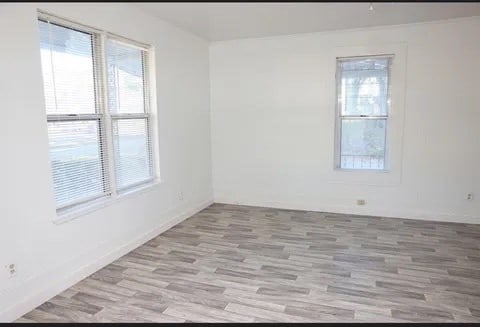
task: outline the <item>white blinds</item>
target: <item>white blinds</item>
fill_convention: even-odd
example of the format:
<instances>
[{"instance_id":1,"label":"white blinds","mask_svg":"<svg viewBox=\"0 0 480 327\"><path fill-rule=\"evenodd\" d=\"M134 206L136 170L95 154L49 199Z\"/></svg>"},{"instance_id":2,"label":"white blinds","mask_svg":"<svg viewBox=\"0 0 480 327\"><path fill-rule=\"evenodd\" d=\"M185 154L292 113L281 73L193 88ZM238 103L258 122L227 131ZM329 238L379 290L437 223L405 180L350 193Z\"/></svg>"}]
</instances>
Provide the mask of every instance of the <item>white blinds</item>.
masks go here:
<instances>
[{"instance_id":1,"label":"white blinds","mask_svg":"<svg viewBox=\"0 0 480 327\"><path fill-rule=\"evenodd\" d=\"M148 64L147 49L136 44L120 41L98 31L58 19L52 19L54 23L50 22L50 16L40 15L39 22L41 58L50 150L50 157L57 210L68 210L79 204L127 190L154 180L154 174L150 127L148 77L146 73Z\"/></svg>"},{"instance_id":2,"label":"white blinds","mask_svg":"<svg viewBox=\"0 0 480 327\"><path fill-rule=\"evenodd\" d=\"M145 51L108 38L106 46L109 109L112 118L115 171L117 188L120 190L149 181L153 179L152 155L149 134L148 93L146 87L145 67L147 63L147 57Z\"/></svg>"},{"instance_id":3,"label":"white blinds","mask_svg":"<svg viewBox=\"0 0 480 327\"><path fill-rule=\"evenodd\" d=\"M114 119L113 124L115 163L116 172L117 188L121 189L147 181L152 178L152 172L149 147L148 130L148 122L146 118L140 119Z\"/></svg>"},{"instance_id":4,"label":"white blinds","mask_svg":"<svg viewBox=\"0 0 480 327\"><path fill-rule=\"evenodd\" d=\"M76 121L48 121L48 128L50 143L50 156L52 168L56 202L58 207L63 207L97 197L106 193L104 167L102 160L103 155L99 135L99 120L78 120Z\"/></svg>"},{"instance_id":5,"label":"white blinds","mask_svg":"<svg viewBox=\"0 0 480 327\"><path fill-rule=\"evenodd\" d=\"M41 57L50 149L50 156L54 185L55 198L58 209L63 208L99 197L108 193L108 179L105 173L105 146L102 136L102 117L98 109L98 94L95 90L96 76L96 67L94 57L94 44L96 40L94 35L40 20L39 24Z\"/></svg>"}]
</instances>

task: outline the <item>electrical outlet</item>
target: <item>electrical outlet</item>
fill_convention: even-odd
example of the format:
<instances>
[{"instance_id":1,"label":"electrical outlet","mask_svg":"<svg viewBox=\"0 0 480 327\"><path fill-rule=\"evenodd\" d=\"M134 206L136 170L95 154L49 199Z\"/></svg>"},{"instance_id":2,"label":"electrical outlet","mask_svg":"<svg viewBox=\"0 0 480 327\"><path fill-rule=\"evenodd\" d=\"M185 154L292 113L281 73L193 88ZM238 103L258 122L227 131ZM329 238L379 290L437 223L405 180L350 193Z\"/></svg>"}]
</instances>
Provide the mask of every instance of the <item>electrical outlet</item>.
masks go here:
<instances>
[{"instance_id":1,"label":"electrical outlet","mask_svg":"<svg viewBox=\"0 0 480 327\"><path fill-rule=\"evenodd\" d=\"M5 265L5 268L7 272L8 276L8 278L11 278L15 276L17 272L16 265L12 263L12 264Z\"/></svg>"},{"instance_id":2,"label":"electrical outlet","mask_svg":"<svg viewBox=\"0 0 480 327\"><path fill-rule=\"evenodd\" d=\"M366 203L367 202L363 199L357 199L357 205L365 205Z\"/></svg>"},{"instance_id":3,"label":"electrical outlet","mask_svg":"<svg viewBox=\"0 0 480 327\"><path fill-rule=\"evenodd\" d=\"M466 198L468 201L472 201L473 199L473 193L468 193L466 197Z\"/></svg>"},{"instance_id":4,"label":"electrical outlet","mask_svg":"<svg viewBox=\"0 0 480 327\"><path fill-rule=\"evenodd\" d=\"M183 192L179 192L178 197L179 200L182 201L183 201L184 197Z\"/></svg>"}]
</instances>

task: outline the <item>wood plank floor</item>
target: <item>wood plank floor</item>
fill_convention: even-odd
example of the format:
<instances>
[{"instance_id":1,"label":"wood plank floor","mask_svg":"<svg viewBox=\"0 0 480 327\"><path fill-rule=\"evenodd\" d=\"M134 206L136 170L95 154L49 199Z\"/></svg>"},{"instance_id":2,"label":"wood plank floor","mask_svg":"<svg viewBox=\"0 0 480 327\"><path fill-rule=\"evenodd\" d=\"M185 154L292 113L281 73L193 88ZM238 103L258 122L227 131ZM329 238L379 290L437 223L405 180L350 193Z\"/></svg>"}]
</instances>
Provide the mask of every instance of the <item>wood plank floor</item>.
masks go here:
<instances>
[{"instance_id":1,"label":"wood plank floor","mask_svg":"<svg viewBox=\"0 0 480 327\"><path fill-rule=\"evenodd\" d=\"M255 207L214 204L97 272L20 318L17 322L244 322L480 322L480 225L459 224L275 209Z\"/></svg>"}]
</instances>

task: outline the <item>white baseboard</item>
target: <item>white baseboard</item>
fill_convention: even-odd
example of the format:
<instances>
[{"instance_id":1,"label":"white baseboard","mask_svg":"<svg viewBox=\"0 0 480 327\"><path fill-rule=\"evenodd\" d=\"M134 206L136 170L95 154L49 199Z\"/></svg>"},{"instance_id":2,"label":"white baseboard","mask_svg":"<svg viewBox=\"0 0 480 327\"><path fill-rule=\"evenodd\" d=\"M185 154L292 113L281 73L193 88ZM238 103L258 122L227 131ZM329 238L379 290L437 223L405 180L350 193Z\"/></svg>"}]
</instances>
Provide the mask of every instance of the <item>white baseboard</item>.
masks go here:
<instances>
[{"instance_id":1,"label":"white baseboard","mask_svg":"<svg viewBox=\"0 0 480 327\"><path fill-rule=\"evenodd\" d=\"M314 205L302 203L274 201L257 201L253 200L235 201L228 198L216 195L214 199L214 203L220 203L241 205L276 208L279 209L300 210L337 213L344 214L378 216L383 217L411 219L446 222L480 224L480 216L466 215L450 213L442 213L426 211L377 208L361 208L350 206L326 206L315 204Z\"/></svg>"},{"instance_id":2,"label":"white baseboard","mask_svg":"<svg viewBox=\"0 0 480 327\"><path fill-rule=\"evenodd\" d=\"M107 244L78 258L52 271L45 272L28 280L20 286L28 294L27 290L33 293L22 301L14 304L4 310L0 311L0 322L12 322L63 291L102 268L138 247L198 212L209 206L213 203L213 199L201 203L188 210L169 219L152 230L147 232L135 239L119 247L111 246ZM72 272L71 270L72 263L83 261L87 262ZM46 285L42 288L34 291L33 285ZM16 292L20 290L17 289L5 292ZM164 215L168 217L171 212L171 210ZM98 257L99 253L107 253Z\"/></svg>"}]
</instances>

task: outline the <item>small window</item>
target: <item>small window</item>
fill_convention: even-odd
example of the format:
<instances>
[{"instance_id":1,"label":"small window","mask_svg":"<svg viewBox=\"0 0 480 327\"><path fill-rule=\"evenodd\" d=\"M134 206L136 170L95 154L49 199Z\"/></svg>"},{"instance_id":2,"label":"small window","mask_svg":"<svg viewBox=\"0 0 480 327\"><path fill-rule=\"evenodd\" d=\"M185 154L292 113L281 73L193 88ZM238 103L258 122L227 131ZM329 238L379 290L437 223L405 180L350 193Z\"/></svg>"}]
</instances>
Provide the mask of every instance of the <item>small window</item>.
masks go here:
<instances>
[{"instance_id":1,"label":"small window","mask_svg":"<svg viewBox=\"0 0 480 327\"><path fill-rule=\"evenodd\" d=\"M104 197L114 197L119 193L155 181L150 128L151 123L148 69L149 49L109 34L49 16L39 14L40 47L50 150L50 157L56 206L59 213Z\"/></svg>"},{"instance_id":2,"label":"small window","mask_svg":"<svg viewBox=\"0 0 480 327\"><path fill-rule=\"evenodd\" d=\"M336 168L343 169L366 170L388 170L388 136L390 93L390 68L393 56L371 56L373 57L337 58L337 71L336 75L337 87L336 143Z\"/></svg>"}]
</instances>

